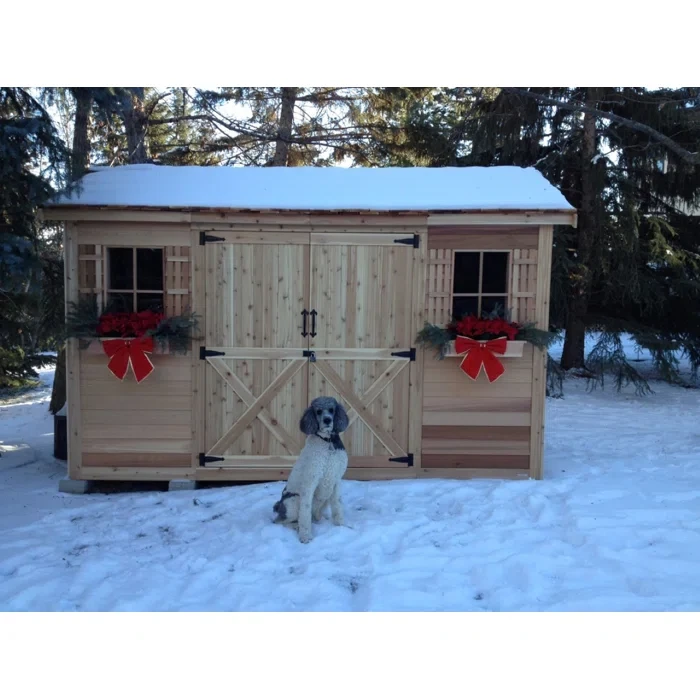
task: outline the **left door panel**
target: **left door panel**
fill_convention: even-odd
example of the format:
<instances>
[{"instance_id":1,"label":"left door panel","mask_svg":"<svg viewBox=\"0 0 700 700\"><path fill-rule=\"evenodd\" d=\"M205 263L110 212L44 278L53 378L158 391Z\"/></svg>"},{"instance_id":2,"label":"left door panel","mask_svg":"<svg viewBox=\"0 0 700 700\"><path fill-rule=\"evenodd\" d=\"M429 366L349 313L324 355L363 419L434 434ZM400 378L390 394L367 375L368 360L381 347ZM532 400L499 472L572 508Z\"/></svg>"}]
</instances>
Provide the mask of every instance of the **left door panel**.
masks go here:
<instances>
[{"instance_id":1,"label":"left door panel","mask_svg":"<svg viewBox=\"0 0 700 700\"><path fill-rule=\"evenodd\" d=\"M302 311L308 310L309 244L286 242L246 243L228 242L224 233L223 241L206 243L206 431L205 467L287 468L292 466L301 449L302 443L297 421L306 406L308 394L308 360L303 355L309 344L303 335L304 325Z\"/></svg>"}]
</instances>

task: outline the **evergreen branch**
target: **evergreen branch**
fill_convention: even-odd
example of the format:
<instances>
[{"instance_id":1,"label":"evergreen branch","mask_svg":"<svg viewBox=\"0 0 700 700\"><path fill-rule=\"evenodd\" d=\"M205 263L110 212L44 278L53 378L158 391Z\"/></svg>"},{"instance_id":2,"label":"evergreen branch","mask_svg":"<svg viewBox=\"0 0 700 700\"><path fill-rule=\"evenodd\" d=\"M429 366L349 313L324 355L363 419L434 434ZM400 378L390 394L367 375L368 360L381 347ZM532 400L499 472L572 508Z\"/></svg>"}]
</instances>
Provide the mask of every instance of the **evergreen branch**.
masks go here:
<instances>
[{"instance_id":1,"label":"evergreen branch","mask_svg":"<svg viewBox=\"0 0 700 700\"><path fill-rule=\"evenodd\" d=\"M601 110L581 102L568 100L564 101L544 95L519 88L503 87L502 90L508 93L533 99L543 104L554 106L560 109L590 114L626 126L632 130L644 133L665 146L685 162L695 165L700 165L700 153L687 150L671 138L643 123L629 119L608 111Z\"/></svg>"},{"instance_id":2,"label":"evergreen branch","mask_svg":"<svg viewBox=\"0 0 700 700\"><path fill-rule=\"evenodd\" d=\"M587 385L589 392L597 387L604 388L606 375L611 374L617 391L630 384L635 385L635 392L642 396L654 393L645 378L627 361L620 337L616 333L603 332L588 357L586 363L588 368L593 374L587 378Z\"/></svg>"},{"instance_id":3,"label":"evergreen branch","mask_svg":"<svg viewBox=\"0 0 700 700\"><path fill-rule=\"evenodd\" d=\"M563 382L566 374L560 364L553 359L551 355L547 352L546 383L546 396L554 398L563 398Z\"/></svg>"}]
</instances>

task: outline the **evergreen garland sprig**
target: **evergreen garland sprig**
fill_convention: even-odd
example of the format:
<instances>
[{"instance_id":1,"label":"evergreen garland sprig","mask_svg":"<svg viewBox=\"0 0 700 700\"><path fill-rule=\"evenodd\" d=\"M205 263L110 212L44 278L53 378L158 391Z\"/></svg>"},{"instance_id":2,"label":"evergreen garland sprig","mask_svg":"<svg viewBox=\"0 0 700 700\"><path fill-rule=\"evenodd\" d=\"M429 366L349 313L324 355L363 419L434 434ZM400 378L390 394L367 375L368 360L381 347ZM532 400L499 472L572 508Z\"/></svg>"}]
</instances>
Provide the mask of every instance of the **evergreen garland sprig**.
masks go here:
<instances>
[{"instance_id":1,"label":"evergreen garland sprig","mask_svg":"<svg viewBox=\"0 0 700 700\"><path fill-rule=\"evenodd\" d=\"M424 328L417 333L416 342L425 347L430 347L436 350L436 358L443 360L450 348L450 344L455 340L458 334L457 327L460 321L454 321L444 327L425 322ZM558 333L537 328L534 323L521 324L509 322L514 330L513 340L525 341L540 349L548 349L558 338ZM485 314L478 318L482 320L492 320L497 317L492 314ZM485 337L473 337L477 340L489 340L492 335L486 334ZM461 321L470 317L465 316Z\"/></svg>"}]
</instances>

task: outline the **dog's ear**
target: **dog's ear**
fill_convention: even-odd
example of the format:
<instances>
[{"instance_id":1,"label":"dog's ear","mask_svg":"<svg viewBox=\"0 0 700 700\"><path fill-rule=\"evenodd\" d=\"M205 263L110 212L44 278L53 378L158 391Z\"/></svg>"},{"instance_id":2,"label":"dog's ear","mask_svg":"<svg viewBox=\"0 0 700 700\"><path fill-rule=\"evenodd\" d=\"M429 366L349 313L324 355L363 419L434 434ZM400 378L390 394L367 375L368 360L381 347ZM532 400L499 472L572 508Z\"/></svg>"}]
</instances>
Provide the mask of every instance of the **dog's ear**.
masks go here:
<instances>
[{"instance_id":1,"label":"dog's ear","mask_svg":"<svg viewBox=\"0 0 700 700\"><path fill-rule=\"evenodd\" d=\"M314 411L312 407L308 407L300 420L299 428L301 432L307 435L313 435L317 433L319 429L318 422Z\"/></svg>"},{"instance_id":2,"label":"dog's ear","mask_svg":"<svg viewBox=\"0 0 700 700\"><path fill-rule=\"evenodd\" d=\"M336 402L336 406L334 414L334 432L340 433L346 430L349 424L349 420L346 411L340 403Z\"/></svg>"}]
</instances>

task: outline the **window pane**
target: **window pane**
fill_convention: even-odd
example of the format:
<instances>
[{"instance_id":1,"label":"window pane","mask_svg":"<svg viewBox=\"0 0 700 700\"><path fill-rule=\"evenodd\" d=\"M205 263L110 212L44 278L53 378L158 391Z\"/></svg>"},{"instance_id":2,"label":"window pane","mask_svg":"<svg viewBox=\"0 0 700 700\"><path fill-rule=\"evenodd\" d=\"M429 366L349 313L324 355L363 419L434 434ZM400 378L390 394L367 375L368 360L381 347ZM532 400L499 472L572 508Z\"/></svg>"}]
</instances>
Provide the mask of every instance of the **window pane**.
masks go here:
<instances>
[{"instance_id":1,"label":"window pane","mask_svg":"<svg viewBox=\"0 0 700 700\"><path fill-rule=\"evenodd\" d=\"M499 315L503 315L506 311L505 307L507 302L507 296L489 296L487 297L482 297L482 313L485 314L492 313L498 305Z\"/></svg>"},{"instance_id":2,"label":"window pane","mask_svg":"<svg viewBox=\"0 0 700 700\"><path fill-rule=\"evenodd\" d=\"M480 253L464 252L455 252L455 263L453 289L453 293L478 293L479 269L479 263Z\"/></svg>"},{"instance_id":3,"label":"window pane","mask_svg":"<svg viewBox=\"0 0 700 700\"><path fill-rule=\"evenodd\" d=\"M484 252L482 283L482 293L494 293L498 294L507 292L508 253L504 252Z\"/></svg>"},{"instance_id":4,"label":"window pane","mask_svg":"<svg viewBox=\"0 0 700 700\"><path fill-rule=\"evenodd\" d=\"M460 319L465 316L472 314L476 315L478 307L478 297L453 297L453 314L456 319Z\"/></svg>"},{"instance_id":5,"label":"window pane","mask_svg":"<svg viewBox=\"0 0 700 700\"><path fill-rule=\"evenodd\" d=\"M141 311L150 310L161 313L163 312L163 294L137 294L137 311Z\"/></svg>"},{"instance_id":6,"label":"window pane","mask_svg":"<svg viewBox=\"0 0 700 700\"><path fill-rule=\"evenodd\" d=\"M133 289L133 248L108 248L109 274L109 289Z\"/></svg>"},{"instance_id":7,"label":"window pane","mask_svg":"<svg viewBox=\"0 0 700 700\"><path fill-rule=\"evenodd\" d=\"M133 294L129 293L109 293L107 301L107 307L104 311L115 312L133 312Z\"/></svg>"},{"instance_id":8,"label":"window pane","mask_svg":"<svg viewBox=\"0 0 700 700\"><path fill-rule=\"evenodd\" d=\"M163 250L154 248L137 248L136 252L137 258L136 264L137 270L137 289L152 290L159 290L163 289Z\"/></svg>"}]
</instances>

